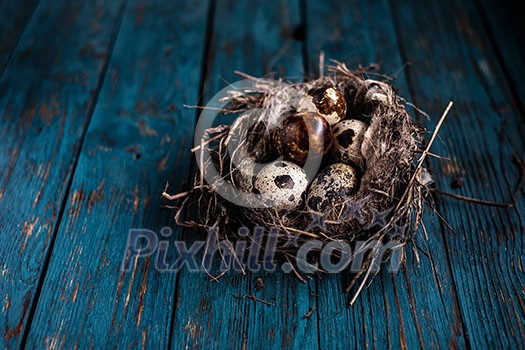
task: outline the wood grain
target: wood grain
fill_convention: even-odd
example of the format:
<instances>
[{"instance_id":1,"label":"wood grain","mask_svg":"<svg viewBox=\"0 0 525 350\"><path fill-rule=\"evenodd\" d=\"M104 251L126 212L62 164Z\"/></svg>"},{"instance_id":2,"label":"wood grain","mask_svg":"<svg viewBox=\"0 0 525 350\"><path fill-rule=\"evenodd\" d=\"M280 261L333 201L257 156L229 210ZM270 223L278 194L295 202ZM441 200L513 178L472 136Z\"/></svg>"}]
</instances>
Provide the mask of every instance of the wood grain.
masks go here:
<instances>
[{"instance_id":1,"label":"wood grain","mask_svg":"<svg viewBox=\"0 0 525 350\"><path fill-rule=\"evenodd\" d=\"M82 4L54 1L42 1L30 21L0 79L0 243L0 269L1 273L0 294L2 300L0 326L2 333L0 348L16 348L20 343L34 301L38 296L38 283L54 238L54 231L60 218L62 204L90 115L98 94L98 89L112 43L120 2L88 2Z\"/></svg>"},{"instance_id":2,"label":"wood grain","mask_svg":"<svg viewBox=\"0 0 525 350\"><path fill-rule=\"evenodd\" d=\"M53 348L119 348L165 348L168 342L176 274L158 272L155 268L155 257L133 260L131 272L121 271L128 233L131 228L145 228L157 232L171 220L171 212L162 209L160 194L168 180L176 191L181 189L189 171L191 142L194 122L194 111L182 108L183 103L196 104L198 94L208 5L208 1L163 2L143 0L132 0L126 7L111 59L97 105L92 118L73 179L63 219L57 233L57 238L27 341L27 348L46 346Z\"/></svg>"},{"instance_id":3,"label":"wood grain","mask_svg":"<svg viewBox=\"0 0 525 350\"><path fill-rule=\"evenodd\" d=\"M348 306L349 298L343 291L348 283L349 276L325 276L319 283L319 299L318 303L320 344L322 348L374 347L383 348L445 348L451 346L462 348L466 346L447 259L439 225L437 219L425 214L424 222L429 238L425 240L421 231L416 238L420 262L418 263L412 251L408 251L407 266L395 275L385 270L376 277L353 306ZM401 95L410 99L410 92L402 69L404 63L400 56L390 7L386 1L356 1L320 3L312 1L307 3L307 29L309 67L316 70L320 50L324 51L327 59L335 59L346 62L351 68L374 63L380 64L382 73L397 77L393 83ZM325 32L322 28L331 28ZM378 78L372 74L370 78Z\"/></svg>"},{"instance_id":4,"label":"wood grain","mask_svg":"<svg viewBox=\"0 0 525 350\"><path fill-rule=\"evenodd\" d=\"M324 275L305 284L282 272L246 274L231 273L212 283L204 273L163 273L156 270L157 257L134 259L129 273L121 270L129 228L143 228L159 232L163 226L174 227L172 210L164 209L160 194L168 180L172 194L187 189L193 171L191 149L196 111L182 106L206 101L236 77L235 69L257 76L271 73L296 80L317 75L319 51L352 67L378 62L400 93L432 116L430 121L410 110L430 130L450 99L456 103L431 151L451 160L428 159L439 190L499 202L509 202L519 175L514 156L525 158L523 36L508 21L520 13L511 14L497 1L350 0L346 1L283 0L276 2L118 0L114 1L72 2L33 0L0 4L0 311L0 348L303 348L522 348L525 343L525 277L524 273L525 193L523 188L513 209L490 208L436 196L437 208L448 224L429 214L424 217L427 239L422 231L416 238L416 250L408 252L407 265L395 275L383 270L352 306L345 291L350 275ZM177 228L164 240L170 244L182 238L190 242L204 236ZM171 244L166 262L173 262L179 256Z\"/></svg>"},{"instance_id":5,"label":"wood grain","mask_svg":"<svg viewBox=\"0 0 525 350\"><path fill-rule=\"evenodd\" d=\"M18 1L5 1L0 4L0 23L3 23L0 27L0 36L1 40L0 47L0 75L4 69L16 45L32 15L39 1L36 0L22 2Z\"/></svg>"},{"instance_id":6,"label":"wood grain","mask_svg":"<svg viewBox=\"0 0 525 350\"><path fill-rule=\"evenodd\" d=\"M476 16L468 10L469 6L455 3L423 4L417 1L400 1L394 6L402 52L406 60L412 63L407 73L416 103L432 115L436 115L449 100L454 100L455 107L440 135L441 141L433 147L434 152L452 158L449 162L433 160L433 167L438 189L468 196L502 202L509 202L519 173L512 160L514 156L523 157L525 148L523 140L524 128L506 84L501 83L502 70ZM509 210L479 206L444 198L438 203L441 213L456 232L444 231L445 241L462 318L471 348L496 348L521 347L524 341L524 275L520 267L523 260L523 219L520 215L525 204L521 195L517 207ZM464 185L457 190L450 185L456 177L463 177Z\"/></svg>"},{"instance_id":7,"label":"wood grain","mask_svg":"<svg viewBox=\"0 0 525 350\"><path fill-rule=\"evenodd\" d=\"M525 67L521 63L525 58L525 49L522 44L525 37L525 26L521 18L521 13L520 4L516 2L504 0L500 2L484 0L479 3L468 2L465 4L471 6L466 13L467 16L480 17L474 25L479 32L483 33L482 40L493 47L494 56L501 64L501 71L502 75L495 77L503 85L509 85L510 92L518 106L521 116L525 118L525 81L523 78L525 75ZM480 28L480 24L483 24L483 28Z\"/></svg>"},{"instance_id":8,"label":"wood grain","mask_svg":"<svg viewBox=\"0 0 525 350\"><path fill-rule=\"evenodd\" d=\"M256 273L244 275L234 272L226 274L217 282L211 282L206 274L195 274L183 269L180 273L177 294L177 308L175 316L173 334L173 350L186 347L222 349L227 348L261 348L268 349L317 347L317 318L314 311L308 318L304 317L316 303L311 293L315 292L315 284L304 285L291 275L279 272L268 274ZM231 1L218 2L214 17L213 34L208 61L208 75L205 86L205 101L209 99L229 82L239 80L233 73L236 69L258 77L276 71L277 76L302 79L301 43L293 39L300 23L298 2L285 0L271 7L264 1L241 2ZM263 279L264 288L258 291L257 278ZM255 301L245 296L254 296L271 304ZM189 239L195 232L188 232L185 238Z\"/></svg>"}]
</instances>

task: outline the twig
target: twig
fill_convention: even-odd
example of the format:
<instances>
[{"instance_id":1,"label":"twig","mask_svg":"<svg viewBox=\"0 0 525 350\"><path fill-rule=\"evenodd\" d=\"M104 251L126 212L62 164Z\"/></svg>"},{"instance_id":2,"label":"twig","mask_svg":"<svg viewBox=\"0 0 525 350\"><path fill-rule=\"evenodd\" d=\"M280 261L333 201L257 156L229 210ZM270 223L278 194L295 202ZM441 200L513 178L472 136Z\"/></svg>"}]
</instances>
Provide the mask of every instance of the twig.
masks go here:
<instances>
[{"instance_id":1,"label":"twig","mask_svg":"<svg viewBox=\"0 0 525 350\"><path fill-rule=\"evenodd\" d=\"M312 306L309 310L303 317L303 318L307 319L311 316L315 309L315 306Z\"/></svg>"},{"instance_id":2,"label":"twig","mask_svg":"<svg viewBox=\"0 0 525 350\"><path fill-rule=\"evenodd\" d=\"M168 200L173 201L184 197L191 194L192 192L193 191L188 191L179 193L174 195L171 195L164 191L163 193L162 191L162 197L166 198Z\"/></svg>"},{"instance_id":3,"label":"twig","mask_svg":"<svg viewBox=\"0 0 525 350\"><path fill-rule=\"evenodd\" d=\"M417 107L416 105L409 102L405 100L404 99L405 104L406 104L414 109L419 113L426 117L427 120L431 120L430 116L425 112Z\"/></svg>"},{"instance_id":4,"label":"twig","mask_svg":"<svg viewBox=\"0 0 525 350\"><path fill-rule=\"evenodd\" d=\"M205 106L193 105L188 105L184 104L183 107L188 108L200 109L207 110L223 111L223 109L222 108L214 107Z\"/></svg>"},{"instance_id":5,"label":"twig","mask_svg":"<svg viewBox=\"0 0 525 350\"><path fill-rule=\"evenodd\" d=\"M369 277L372 270L370 266L367 271L357 291L354 295L350 302L350 305L353 305L357 299L365 285Z\"/></svg>"},{"instance_id":6,"label":"twig","mask_svg":"<svg viewBox=\"0 0 525 350\"><path fill-rule=\"evenodd\" d=\"M440 213L436 210L434 210L434 212L438 217L438 218L452 233L456 234L456 233L452 227Z\"/></svg>"},{"instance_id":7,"label":"twig","mask_svg":"<svg viewBox=\"0 0 525 350\"><path fill-rule=\"evenodd\" d=\"M255 302L260 302L266 305L273 306L274 304L264 300L260 299L257 297L253 295L246 294L242 296L235 296L234 294L234 298L238 299L242 299L247 298L252 300Z\"/></svg>"},{"instance_id":8,"label":"twig","mask_svg":"<svg viewBox=\"0 0 525 350\"><path fill-rule=\"evenodd\" d=\"M370 253L372 257L370 264L366 273L357 291L350 302L350 305L353 305L357 299L361 292L365 286L370 276L370 274L375 267L379 258L380 254L378 254L379 248L379 244L377 244ZM383 241L384 236L379 239L379 242ZM374 276L376 275L379 270L379 268L376 273Z\"/></svg>"},{"instance_id":9,"label":"twig","mask_svg":"<svg viewBox=\"0 0 525 350\"><path fill-rule=\"evenodd\" d=\"M222 133L215 136L207 140L200 145L197 146L191 149L192 154L193 153L202 148L202 146L207 145L212 142L223 137L226 133L227 132L222 132Z\"/></svg>"},{"instance_id":10,"label":"twig","mask_svg":"<svg viewBox=\"0 0 525 350\"><path fill-rule=\"evenodd\" d=\"M515 207L519 196L520 191L525 179L525 167L519 158L515 156L514 160L519 168L520 172L520 176L517 183L515 190L513 194L512 201L508 203L500 203L492 201L475 198L451 193L442 191L434 188L429 190L445 196L475 204L483 205L493 207L505 208L509 209Z\"/></svg>"},{"instance_id":11,"label":"twig","mask_svg":"<svg viewBox=\"0 0 525 350\"><path fill-rule=\"evenodd\" d=\"M396 199L396 198L383 191L374 188L368 187L368 190L375 193L380 194L384 196L392 199Z\"/></svg>"},{"instance_id":12,"label":"twig","mask_svg":"<svg viewBox=\"0 0 525 350\"><path fill-rule=\"evenodd\" d=\"M452 198L464 201L475 204L483 205L492 207L507 208L512 208L516 205L516 201L514 201L510 203L501 203L485 200L475 198L466 196L459 195L447 192L446 192L434 188L429 190L438 194L446 196Z\"/></svg>"},{"instance_id":13,"label":"twig","mask_svg":"<svg viewBox=\"0 0 525 350\"><path fill-rule=\"evenodd\" d=\"M208 273L208 274L210 277L210 282L218 282L220 278L224 276L227 272L229 270L225 270L223 271L217 275L215 276L213 276Z\"/></svg>"},{"instance_id":14,"label":"twig","mask_svg":"<svg viewBox=\"0 0 525 350\"><path fill-rule=\"evenodd\" d=\"M403 194L394 211L395 212L400 208L404 200L408 194L414 182L419 171L423 165L423 163L439 131L449 112L453 105L453 101L450 101L447 107L443 113L435 128L428 144L426 148L422 154L419 160L415 170L404 193Z\"/></svg>"},{"instance_id":15,"label":"twig","mask_svg":"<svg viewBox=\"0 0 525 350\"><path fill-rule=\"evenodd\" d=\"M451 159L451 158L444 156L442 156L429 152L428 155L435 158L443 160L450 161Z\"/></svg>"},{"instance_id":16,"label":"twig","mask_svg":"<svg viewBox=\"0 0 525 350\"><path fill-rule=\"evenodd\" d=\"M234 74L240 75L238 76L251 80L258 80L260 79L256 77L240 71L236 70L235 69Z\"/></svg>"},{"instance_id":17,"label":"twig","mask_svg":"<svg viewBox=\"0 0 525 350\"><path fill-rule=\"evenodd\" d=\"M314 238L318 238L319 236L315 234L302 230L293 228L291 227L283 226L282 228L285 230L287 230L298 233Z\"/></svg>"},{"instance_id":18,"label":"twig","mask_svg":"<svg viewBox=\"0 0 525 350\"><path fill-rule=\"evenodd\" d=\"M288 263L295 275L301 282L306 284L307 283L306 281L300 274L296 269L294 265L291 262L288 256L286 254L285 257Z\"/></svg>"},{"instance_id":19,"label":"twig","mask_svg":"<svg viewBox=\"0 0 525 350\"><path fill-rule=\"evenodd\" d=\"M200 175L200 180L199 184L202 186L204 183L204 140L202 137L201 140L200 147L201 151L199 155L199 161L200 167L199 165Z\"/></svg>"}]
</instances>

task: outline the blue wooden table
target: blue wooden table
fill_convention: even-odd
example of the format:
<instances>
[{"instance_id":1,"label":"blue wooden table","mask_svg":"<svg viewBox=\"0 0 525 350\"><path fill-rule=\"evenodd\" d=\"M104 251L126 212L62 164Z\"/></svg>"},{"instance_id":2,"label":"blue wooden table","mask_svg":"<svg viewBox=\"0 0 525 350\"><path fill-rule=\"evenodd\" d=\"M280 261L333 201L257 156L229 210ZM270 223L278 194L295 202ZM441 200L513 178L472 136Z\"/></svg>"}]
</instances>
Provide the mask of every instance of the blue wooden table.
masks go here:
<instances>
[{"instance_id":1,"label":"blue wooden table","mask_svg":"<svg viewBox=\"0 0 525 350\"><path fill-rule=\"evenodd\" d=\"M215 283L207 274L158 272L150 258L135 259L129 272L121 269L130 228L144 228L157 232L164 226L174 227L173 240L189 238L195 233L174 226L173 211L164 208L160 194L169 181L171 193L187 190L192 175L192 136L198 112L183 107L205 102L228 83L236 80L235 69L259 76L270 72L298 81L317 72L319 52L324 51L326 57L345 61L350 68L377 62L403 95L433 118L417 117L431 130L450 99L456 103L431 151L450 159L428 159L439 190L499 202L510 202L520 170L512 159L525 157L525 57L517 13L495 1L354 0L335 2L284 0L279 2L182 0L178 1L134 0L62 1L53 0L4 1L0 2L0 348L235 348L321 348L523 348L525 344L525 202L523 189L513 209L482 206L437 195L436 208L449 225L428 214L425 218L426 238L423 233L416 238L418 250L408 252L407 264L397 275L382 271L351 307L345 290L348 274L328 275L302 282L289 274L228 274ZM259 299L238 298L249 294Z\"/></svg>"}]
</instances>

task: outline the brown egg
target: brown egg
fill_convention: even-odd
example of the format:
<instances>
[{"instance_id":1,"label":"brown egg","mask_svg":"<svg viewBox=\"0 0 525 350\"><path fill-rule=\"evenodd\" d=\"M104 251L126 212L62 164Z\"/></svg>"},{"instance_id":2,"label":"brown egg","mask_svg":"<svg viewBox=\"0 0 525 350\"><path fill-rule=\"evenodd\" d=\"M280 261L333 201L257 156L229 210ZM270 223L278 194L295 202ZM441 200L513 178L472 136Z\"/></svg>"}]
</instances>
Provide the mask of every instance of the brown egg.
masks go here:
<instances>
[{"instance_id":1,"label":"brown egg","mask_svg":"<svg viewBox=\"0 0 525 350\"><path fill-rule=\"evenodd\" d=\"M332 143L332 133L330 125L326 119L317 113L307 112L299 112L292 114L284 119L282 125L274 130L272 134L273 143L279 154L286 160L291 161L299 165L303 165L308 157L316 158L321 157L326 154ZM310 146L312 152L309 154Z\"/></svg>"},{"instance_id":2,"label":"brown egg","mask_svg":"<svg viewBox=\"0 0 525 350\"><path fill-rule=\"evenodd\" d=\"M307 93L299 102L297 109L299 112L304 111L317 112L327 119L331 126L345 118L347 108L344 96L339 90L331 86L324 86L310 89Z\"/></svg>"}]
</instances>

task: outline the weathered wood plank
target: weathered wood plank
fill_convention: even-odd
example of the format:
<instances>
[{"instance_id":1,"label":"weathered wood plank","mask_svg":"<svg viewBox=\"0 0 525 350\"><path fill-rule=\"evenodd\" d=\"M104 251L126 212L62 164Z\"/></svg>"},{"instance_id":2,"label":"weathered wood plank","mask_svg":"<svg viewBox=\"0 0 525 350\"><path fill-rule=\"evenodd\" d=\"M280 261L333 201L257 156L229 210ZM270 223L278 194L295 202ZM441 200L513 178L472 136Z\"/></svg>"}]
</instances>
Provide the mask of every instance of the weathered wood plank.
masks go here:
<instances>
[{"instance_id":1,"label":"weathered wood plank","mask_svg":"<svg viewBox=\"0 0 525 350\"><path fill-rule=\"evenodd\" d=\"M525 152L523 137L525 130L509 89L502 78L503 73L474 9L476 5L472 3L433 2L424 4L418 1L399 1L394 8L403 55L412 65L407 71L417 105L436 116L449 100L454 100L455 106L440 136L443 141L435 144L434 152L451 157L451 162L432 160L438 188L458 194L502 202L509 202L518 176L518 171L512 161L515 154L523 159ZM445 240L462 318L472 348L522 348L525 341L525 306L523 294L525 279L522 269L524 254L524 199L520 195L517 207L509 210L479 206L444 198L440 202L440 211L457 233L445 232ZM457 177L462 177L465 184L456 190L450 185Z\"/></svg>"},{"instance_id":2,"label":"weathered wood plank","mask_svg":"<svg viewBox=\"0 0 525 350\"><path fill-rule=\"evenodd\" d=\"M216 283L210 282L207 275L191 273L183 269L180 274L177 295L177 305L173 333L173 349L179 349L187 346L201 348L242 348L267 349L317 347L317 320L315 312L308 318L303 318L316 303L310 293L315 291L314 284L304 285L292 275L278 272L271 274L250 274L230 273L224 276ZM209 76L206 82L205 101L209 99L228 83L239 79L232 72L238 70L258 76L274 71L280 76L302 79L301 43L293 40L292 34L300 23L298 5L296 1L285 0L273 6L264 1L244 2L226 1L218 2L215 15L208 70ZM272 304L266 305L242 296L253 295ZM258 277L264 280L264 289L259 291L256 287ZM187 238L195 234L189 231Z\"/></svg>"},{"instance_id":3,"label":"weathered wood plank","mask_svg":"<svg viewBox=\"0 0 525 350\"><path fill-rule=\"evenodd\" d=\"M525 25L522 18L521 4L513 1L493 1L486 0L472 4L478 11L471 10L466 14L475 16L479 13L487 34L484 38L488 45L492 44L495 49L495 53L502 62L502 71L503 75L495 77L503 84L510 84L511 93L516 100L520 103L520 111L523 117L525 110L525 68L522 63L525 58L525 49L523 45L525 37Z\"/></svg>"},{"instance_id":4,"label":"weathered wood plank","mask_svg":"<svg viewBox=\"0 0 525 350\"><path fill-rule=\"evenodd\" d=\"M27 341L27 346L166 347L170 335L174 349L185 346L277 348L284 347L461 347L523 347L524 339L523 261L524 205L522 196L516 209L508 210L478 207L442 198L439 209L458 233L443 232L435 219L427 218L428 242L418 237L418 244L429 256L420 253L420 268L411 253L408 266L397 275L381 274L353 307L347 308L346 276L326 276L305 286L288 275L227 275L216 285L201 274L161 274L154 270L154 260L139 259L131 273L120 272L129 227L143 227L157 231L170 222L171 213L159 210L161 202L158 196L168 178L173 192L184 189L183 182L188 179L194 111L181 108L181 104L197 102L207 3L176 5L137 0L129 5L103 91L85 142L36 312ZM393 74L407 61L413 63L406 77L402 72L395 84L407 98L411 93L418 105L437 117L450 97L457 103L440 136L446 144L436 143L434 152L452 156L452 162L432 162L440 189L460 194L503 201L508 200L518 174L511 160L514 154L525 155L522 137L525 133L519 118L519 87L522 67L512 67L515 49L490 45L474 4L423 4L419 2L355 1L344 4L308 3L308 53L310 72L316 68L319 49L354 66L359 63L380 62L386 74ZM9 242L0 249L2 317L3 347L17 347L31 309L32 298L60 212L60 207L90 113L111 44L120 3L73 5L42 1L0 81L0 118L7 121L19 118L20 124L4 123L0 127L0 242ZM301 76L300 47L288 36L298 22L297 2L291 1L271 10L267 4L218 4L206 91L206 99L235 77L232 70L239 69L258 76L274 69L284 76ZM234 297L247 294L272 302L273 307ZM463 188L453 189L450 184L460 175L465 181ZM265 289L258 292L254 284L259 276L265 281ZM506 29L497 27L492 34L498 39ZM303 318L313 305L316 309L307 320ZM495 46L501 51L502 59L491 52ZM498 65L504 61L508 73Z\"/></svg>"},{"instance_id":5,"label":"weathered wood plank","mask_svg":"<svg viewBox=\"0 0 525 350\"><path fill-rule=\"evenodd\" d=\"M2 315L0 319L1 339L0 348L15 348L19 345L34 299L38 297L37 285L49 250L52 245L55 226L61 215L61 208L92 108L98 94L101 79L112 45L113 33L117 24L120 1L75 3L43 0L33 15L0 79L0 204L0 267L1 275L0 292Z\"/></svg>"},{"instance_id":6,"label":"weathered wood plank","mask_svg":"<svg viewBox=\"0 0 525 350\"><path fill-rule=\"evenodd\" d=\"M159 272L155 267L155 257L133 260L130 272L121 271L128 232L131 228L146 228L157 232L169 223L172 213L162 209L160 195L168 179L175 190L181 190L189 172L190 154L195 112L182 107L183 103L196 104L198 93L208 5L207 1L176 1L132 0L127 6L100 95L77 166L64 216L58 231L55 246L27 342L27 347L80 348L166 348L168 341L176 279L176 274Z\"/></svg>"},{"instance_id":7,"label":"weathered wood plank","mask_svg":"<svg viewBox=\"0 0 525 350\"><path fill-rule=\"evenodd\" d=\"M450 346L461 348L466 347L449 267L440 228L436 218L426 215L424 221L429 237L427 242L420 233L415 242L422 251L418 253L421 260L419 265L412 251L408 251L407 266L395 275L384 270L361 295L353 306L348 306L349 298L343 292L348 282L346 276L328 276L319 281L318 302L320 348L372 347L377 348L446 348ZM396 39L390 8L387 1L357 1L323 3L311 1L307 3L307 34L309 66L311 70L317 70L319 53L323 49L327 59L335 59L346 62L350 68L379 62L383 73L393 76L399 73L394 83L400 94L410 100L409 90L403 71L399 72L403 65ZM422 252L429 252L429 257L425 256Z\"/></svg>"},{"instance_id":8,"label":"weathered wood plank","mask_svg":"<svg viewBox=\"0 0 525 350\"><path fill-rule=\"evenodd\" d=\"M38 3L38 0L32 0L30 1L5 1L0 4L0 23L3 23L0 27L0 36L1 40L0 45L0 74L4 69L19 39Z\"/></svg>"}]
</instances>

